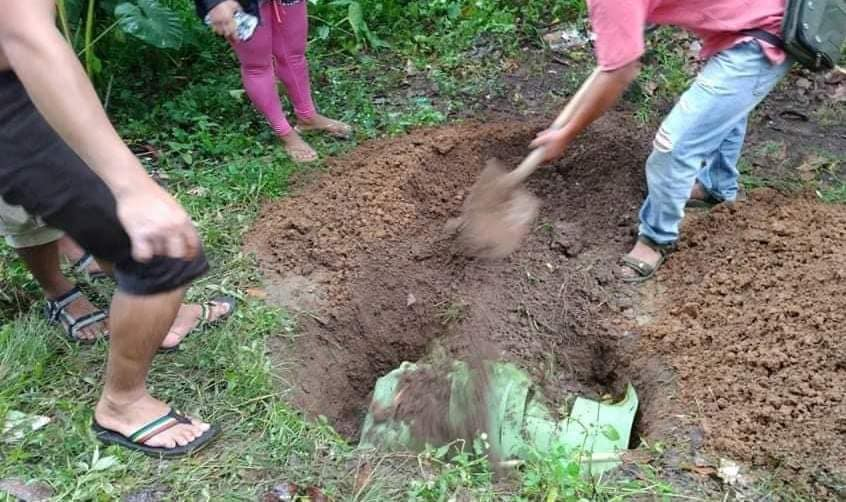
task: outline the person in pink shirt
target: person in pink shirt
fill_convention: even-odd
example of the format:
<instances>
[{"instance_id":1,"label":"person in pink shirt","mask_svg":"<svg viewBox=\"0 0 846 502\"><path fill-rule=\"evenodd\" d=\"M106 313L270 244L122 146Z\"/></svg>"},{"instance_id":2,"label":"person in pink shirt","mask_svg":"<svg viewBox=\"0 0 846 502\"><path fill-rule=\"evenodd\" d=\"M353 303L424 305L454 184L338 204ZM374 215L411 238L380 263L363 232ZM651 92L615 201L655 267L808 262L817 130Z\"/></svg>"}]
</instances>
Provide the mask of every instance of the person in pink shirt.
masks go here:
<instances>
[{"instance_id":1,"label":"person in pink shirt","mask_svg":"<svg viewBox=\"0 0 846 502\"><path fill-rule=\"evenodd\" d=\"M676 244L685 206L706 206L737 199L739 175L737 165L746 132L748 115L788 71L792 61L782 50L749 34L750 30L761 30L780 38L786 0L634 0L623 3L613 0L588 0L589 17L596 36L595 47L599 72L587 85L585 98L576 109L570 122L561 129L542 131L531 146L546 146L547 160L557 159L581 132L617 102L624 91L640 72L640 58L645 51L644 34L647 24L675 25L695 33L702 41L701 58L708 60L692 85L685 91L658 130L646 166L648 194L641 208L637 242L628 254L622 257L620 274L625 282L642 282L652 277Z\"/></svg>"}]
</instances>

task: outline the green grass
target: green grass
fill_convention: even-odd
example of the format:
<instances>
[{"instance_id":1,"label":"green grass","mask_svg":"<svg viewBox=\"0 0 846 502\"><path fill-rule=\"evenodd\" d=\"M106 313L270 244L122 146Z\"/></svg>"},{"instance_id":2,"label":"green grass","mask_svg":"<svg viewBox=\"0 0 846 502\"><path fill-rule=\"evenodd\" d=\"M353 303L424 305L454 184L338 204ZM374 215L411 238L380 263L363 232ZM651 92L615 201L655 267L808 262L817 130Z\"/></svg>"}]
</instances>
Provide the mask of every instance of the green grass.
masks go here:
<instances>
[{"instance_id":1,"label":"green grass","mask_svg":"<svg viewBox=\"0 0 846 502\"><path fill-rule=\"evenodd\" d=\"M285 384L276 380L267 352L268 337L296 332L295 324L286 313L247 296L246 290L261 283L254 260L241 251L243 237L264 201L287 194L289 178L298 168L286 159L274 137L243 95L234 55L218 40L204 31L195 33L195 46L167 54L133 43L104 44L100 50L105 66L99 80L111 83L108 110L131 146L150 145L160 156L147 166L160 174L200 227L213 270L190 289L189 298L197 301L225 291L243 301L237 315L223 326L187 340L181 352L156 358L149 382L152 393L186 412L198 414L224 427L223 437L199 458L163 463L116 448L101 449L89 430L92 410L99 393L107 347L105 343L83 348L68 342L41 319L38 287L9 250L3 248L0 273L3 326L0 330L0 415L11 409L49 416L54 422L17 443L0 449L0 478L15 477L49 483L60 500L112 500L133 491L163 487L169 500L254 500L276 483L291 481L303 486L315 485L336 498L444 500L456 493L472 493L482 500L496 496L486 458L473 451L448 460L427 453L412 459L373 458L372 481L359 487L348 463L362 464L366 458L321 421L306 420L285 401ZM381 135L399 134L411 127L440 123L464 108L463 97L495 89L498 58L517 47L517 8L498 9L495 2L478 2L473 11L434 22L435 30L384 36L400 51L360 52L349 37L316 42L311 52L315 98L323 113L355 123L358 141ZM436 107L427 93L402 93L409 63L436 89L441 105ZM311 141L324 157L341 153L356 144L316 138ZM468 63L460 56L475 47L496 45L504 41L500 53ZM99 285L87 291L104 306L112 288ZM420 3L417 16L433 16L441 7ZM329 7L317 7L315 14L332 18ZM544 12L539 1L531 6L535 16ZM313 28L319 34L322 22L314 19ZM449 319L461 312L448 310Z\"/></svg>"},{"instance_id":2,"label":"green grass","mask_svg":"<svg viewBox=\"0 0 846 502\"><path fill-rule=\"evenodd\" d=\"M154 394L184 410L210 419L224 427L224 436L199 458L163 463L116 448L100 449L89 430L92 408L98 396L107 347L104 343L84 348L67 342L41 319L38 287L7 247L0 248L0 414L13 409L52 417L53 422L20 443L0 447L0 479L14 476L50 483L60 500L111 500L136 490L164 487L170 500L255 500L277 482L316 485L338 499L381 500L447 500L455 496L487 501L507 496L519 500L614 500L642 496L670 498L670 490L645 466L641 479L599 484L582 477L565 451L525 464L522 478L506 485L493 483L492 469L476 444L450 459L434 450L415 456L381 456L357 451L321 420L305 420L286 400L285 383L277 381L267 353L269 336L295 334L297 325L286 313L247 295L247 289L261 285L255 261L241 250L244 235L265 201L287 195L289 178L299 169L285 158L274 137L243 95L234 56L223 43L197 28L190 47L166 54L130 42L102 44L102 82L112 82L107 108L130 145L151 145L161 156L153 165L199 225L213 269L188 292L195 301L226 291L242 300L238 313L227 324L186 341L182 351L156 359L149 383ZM402 133L412 127L441 123L465 112L474 95L500 93L501 60L517 55L523 45L538 45L540 26L584 14L584 1L512 3L482 0L475 2L363 2L370 30L391 47L373 51L366 40L351 35L344 8L320 1L313 9L311 58L316 102L324 113L356 124L356 140L350 143L316 137L309 139L324 157L339 154L368 138ZM632 95L646 121L657 98L679 91L686 83L682 58L672 51L672 41L660 39L655 46L657 64L647 69L640 83L657 78L662 84L656 91ZM442 321L460 321L464 306L445 302ZM438 92L407 92L407 80L418 79ZM87 289L102 304L110 293L109 285ZM832 200L846 200L842 184L826 194Z\"/></svg>"}]
</instances>

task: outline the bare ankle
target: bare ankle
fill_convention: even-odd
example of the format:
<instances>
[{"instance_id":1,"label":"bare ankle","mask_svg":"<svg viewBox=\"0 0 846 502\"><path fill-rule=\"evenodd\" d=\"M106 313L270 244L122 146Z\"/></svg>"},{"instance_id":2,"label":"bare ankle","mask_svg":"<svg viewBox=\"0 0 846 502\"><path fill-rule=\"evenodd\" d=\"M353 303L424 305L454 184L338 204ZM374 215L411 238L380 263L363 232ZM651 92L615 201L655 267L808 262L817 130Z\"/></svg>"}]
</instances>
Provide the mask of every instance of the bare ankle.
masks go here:
<instances>
[{"instance_id":1,"label":"bare ankle","mask_svg":"<svg viewBox=\"0 0 846 502\"><path fill-rule=\"evenodd\" d=\"M139 391L117 393L104 390L96 407L96 411L113 415L120 415L126 413L127 410L132 408L132 405L140 401L148 396L145 388Z\"/></svg>"}]
</instances>

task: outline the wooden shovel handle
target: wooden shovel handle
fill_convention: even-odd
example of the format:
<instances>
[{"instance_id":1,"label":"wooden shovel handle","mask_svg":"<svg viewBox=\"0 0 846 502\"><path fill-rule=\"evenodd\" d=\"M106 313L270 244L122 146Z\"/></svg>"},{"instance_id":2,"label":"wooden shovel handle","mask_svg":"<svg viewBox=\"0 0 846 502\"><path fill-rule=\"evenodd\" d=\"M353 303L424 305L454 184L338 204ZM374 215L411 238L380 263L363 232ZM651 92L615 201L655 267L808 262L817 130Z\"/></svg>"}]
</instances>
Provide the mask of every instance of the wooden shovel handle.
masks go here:
<instances>
[{"instance_id":1,"label":"wooden shovel handle","mask_svg":"<svg viewBox=\"0 0 846 502\"><path fill-rule=\"evenodd\" d=\"M552 124L549 129L556 130L561 129L565 124L571 120L572 116L583 100L588 89L601 71L597 68L592 73L583 83L576 93L569 101L565 107ZM545 152L546 148L542 146L533 150L521 163L519 166L508 174L509 182L515 184L519 184L535 171L542 162L545 156Z\"/></svg>"}]
</instances>

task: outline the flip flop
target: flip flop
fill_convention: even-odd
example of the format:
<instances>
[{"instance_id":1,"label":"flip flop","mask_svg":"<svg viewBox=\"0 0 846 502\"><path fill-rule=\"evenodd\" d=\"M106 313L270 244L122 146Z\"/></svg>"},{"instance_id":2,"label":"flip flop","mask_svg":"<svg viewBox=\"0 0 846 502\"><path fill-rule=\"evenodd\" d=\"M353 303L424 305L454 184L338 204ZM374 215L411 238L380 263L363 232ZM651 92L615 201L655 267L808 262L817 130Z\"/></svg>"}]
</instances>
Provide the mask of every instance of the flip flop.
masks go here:
<instances>
[{"instance_id":1,"label":"flip flop","mask_svg":"<svg viewBox=\"0 0 846 502\"><path fill-rule=\"evenodd\" d=\"M631 257L627 255L622 256L620 261L623 266L635 271L639 275L628 277L622 277L621 280L627 283L642 283L654 277L656 272L665 261L668 254L675 249L675 245L658 245L648 238L641 236L637 240L659 253L659 259L654 265Z\"/></svg>"},{"instance_id":2,"label":"flip flop","mask_svg":"<svg viewBox=\"0 0 846 502\"><path fill-rule=\"evenodd\" d=\"M346 126L345 131L332 130L321 128L303 128L302 126L298 125L294 127L297 133L301 134L320 133L324 133L332 137L340 139L349 139L352 137L353 131L352 127L340 121L329 119L333 125Z\"/></svg>"},{"instance_id":3,"label":"flip flop","mask_svg":"<svg viewBox=\"0 0 846 502\"><path fill-rule=\"evenodd\" d=\"M90 345L96 342L100 337L89 339L84 339L79 337L80 330L92 325L103 321L108 318L108 314L104 311L99 309L81 317L77 318L73 317L66 309L70 305L82 297L82 293L79 288L75 286L71 290L59 297L52 300L48 300L44 308L44 313L47 320L51 325L57 325L61 324L64 328L65 337L74 342L84 345ZM104 331L103 338L108 338L109 334L108 331Z\"/></svg>"},{"instance_id":4,"label":"flip flop","mask_svg":"<svg viewBox=\"0 0 846 502\"><path fill-rule=\"evenodd\" d=\"M171 353L177 351L183 342L192 334L196 332L201 332L205 330L221 324L229 318L236 311L237 305L235 298L227 296L222 296L214 298L210 301L201 304L201 312L197 323L182 339L179 343L171 347L163 348L158 349L158 353ZM227 312L217 319L210 321L211 310L212 304L225 304L229 306Z\"/></svg>"},{"instance_id":5,"label":"flip flop","mask_svg":"<svg viewBox=\"0 0 846 502\"><path fill-rule=\"evenodd\" d=\"M146 446L142 444L155 436L179 424L190 424L192 420L171 408L167 414L149 422L128 436L102 426L94 419L92 423L92 428L98 440L107 445L118 445L133 451L137 451L152 457L170 458L193 454L204 448L219 434L220 430L218 426L213 425L200 436L190 443L172 448Z\"/></svg>"},{"instance_id":6,"label":"flip flop","mask_svg":"<svg viewBox=\"0 0 846 502\"><path fill-rule=\"evenodd\" d=\"M90 272L87 270L93 262L94 264L94 257L88 253L84 253L81 258L72 264L72 268L76 273L88 275L87 276L90 282L96 282L108 278L108 276L104 271Z\"/></svg>"}]
</instances>

